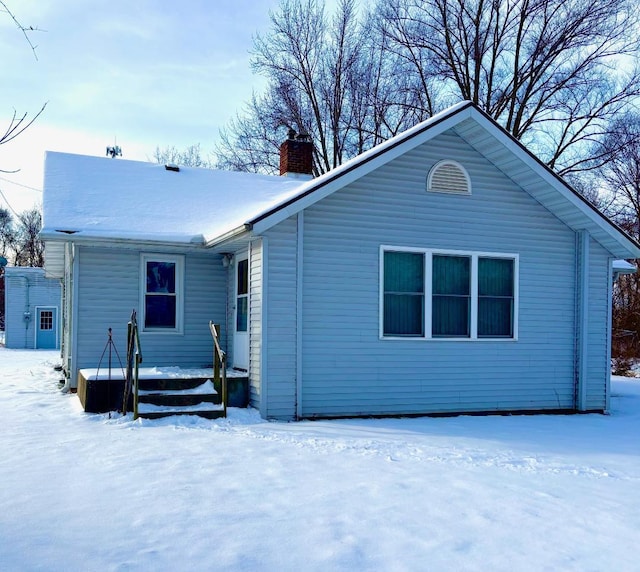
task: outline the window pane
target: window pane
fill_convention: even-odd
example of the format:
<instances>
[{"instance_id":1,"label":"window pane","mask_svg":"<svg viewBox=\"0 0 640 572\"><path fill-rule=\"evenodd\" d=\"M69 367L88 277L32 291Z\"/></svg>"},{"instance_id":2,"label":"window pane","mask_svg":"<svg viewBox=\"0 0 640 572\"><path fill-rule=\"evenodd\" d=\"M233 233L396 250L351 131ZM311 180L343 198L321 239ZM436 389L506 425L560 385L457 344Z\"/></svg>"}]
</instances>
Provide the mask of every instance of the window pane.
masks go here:
<instances>
[{"instance_id":1,"label":"window pane","mask_svg":"<svg viewBox=\"0 0 640 572\"><path fill-rule=\"evenodd\" d=\"M478 292L479 296L503 296L512 297L514 284L514 260L510 259L488 258L478 258Z\"/></svg>"},{"instance_id":2,"label":"window pane","mask_svg":"<svg viewBox=\"0 0 640 572\"><path fill-rule=\"evenodd\" d=\"M176 328L176 297L171 295L147 295L145 298L145 327L156 328Z\"/></svg>"},{"instance_id":3,"label":"window pane","mask_svg":"<svg viewBox=\"0 0 640 572\"><path fill-rule=\"evenodd\" d=\"M466 257L433 255L433 293L447 295L461 295L466 296L470 295L470 258Z\"/></svg>"},{"instance_id":4,"label":"window pane","mask_svg":"<svg viewBox=\"0 0 640 572\"><path fill-rule=\"evenodd\" d=\"M424 336L423 322L424 312L424 296L420 295L394 294L384 294L384 314L383 331L384 335Z\"/></svg>"},{"instance_id":5,"label":"window pane","mask_svg":"<svg viewBox=\"0 0 640 572\"><path fill-rule=\"evenodd\" d=\"M434 295L432 302L432 335L437 336L468 337L470 334L470 323L469 319L470 309L470 298L465 296L440 296Z\"/></svg>"},{"instance_id":6,"label":"window pane","mask_svg":"<svg viewBox=\"0 0 640 572\"><path fill-rule=\"evenodd\" d=\"M236 325L236 331L241 332L246 332L248 324L248 296L237 297Z\"/></svg>"},{"instance_id":7,"label":"window pane","mask_svg":"<svg viewBox=\"0 0 640 572\"><path fill-rule=\"evenodd\" d=\"M470 285L471 257L458 256L434 255L432 283L433 290L432 307L432 336L466 337L470 336Z\"/></svg>"},{"instance_id":8,"label":"window pane","mask_svg":"<svg viewBox=\"0 0 640 572\"><path fill-rule=\"evenodd\" d=\"M420 293L424 292L424 256L420 253L394 252L384 252L384 292L409 293Z\"/></svg>"},{"instance_id":9,"label":"window pane","mask_svg":"<svg viewBox=\"0 0 640 572\"><path fill-rule=\"evenodd\" d=\"M243 295L248 293L248 259L238 261L237 276L237 295Z\"/></svg>"},{"instance_id":10,"label":"window pane","mask_svg":"<svg viewBox=\"0 0 640 572\"><path fill-rule=\"evenodd\" d=\"M398 252L389 251L384 253L384 292L383 335L413 336L424 336L424 255L420 253Z\"/></svg>"},{"instance_id":11,"label":"window pane","mask_svg":"<svg viewBox=\"0 0 640 572\"><path fill-rule=\"evenodd\" d=\"M176 272L175 263L171 262L167 262L147 261L146 266L147 293L175 293L175 282Z\"/></svg>"},{"instance_id":12,"label":"window pane","mask_svg":"<svg viewBox=\"0 0 640 572\"><path fill-rule=\"evenodd\" d=\"M515 261L510 259L492 258L478 258L478 337L513 337L514 277L514 269Z\"/></svg>"},{"instance_id":13,"label":"window pane","mask_svg":"<svg viewBox=\"0 0 640 572\"><path fill-rule=\"evenodd\" d=\"M513 337L513 298L499 298L485 297L478 300L478 336L483 337Z\"/></svg>"}]
</instances>

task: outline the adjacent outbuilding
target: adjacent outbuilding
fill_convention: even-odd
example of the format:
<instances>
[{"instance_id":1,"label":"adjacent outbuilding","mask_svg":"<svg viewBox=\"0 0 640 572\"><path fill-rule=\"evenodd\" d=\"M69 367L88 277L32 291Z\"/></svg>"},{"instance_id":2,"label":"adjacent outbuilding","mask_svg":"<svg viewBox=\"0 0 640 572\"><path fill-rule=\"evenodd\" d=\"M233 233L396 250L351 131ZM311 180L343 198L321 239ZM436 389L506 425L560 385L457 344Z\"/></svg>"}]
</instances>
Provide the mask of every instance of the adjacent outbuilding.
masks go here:
<instances>
[{"instance_id":1,"label":"adjacent outbuilding","mask_svg":"<svg viewBox=\"0 0 640 572\"><path fill-rule=\"evenodd\" d=\"M21 267L5 267L5 344L6 348L27 349L56 349L60 347L60 321L61 287L59 280L46 278L43 268Z\"/></svg>"}]
</instances>

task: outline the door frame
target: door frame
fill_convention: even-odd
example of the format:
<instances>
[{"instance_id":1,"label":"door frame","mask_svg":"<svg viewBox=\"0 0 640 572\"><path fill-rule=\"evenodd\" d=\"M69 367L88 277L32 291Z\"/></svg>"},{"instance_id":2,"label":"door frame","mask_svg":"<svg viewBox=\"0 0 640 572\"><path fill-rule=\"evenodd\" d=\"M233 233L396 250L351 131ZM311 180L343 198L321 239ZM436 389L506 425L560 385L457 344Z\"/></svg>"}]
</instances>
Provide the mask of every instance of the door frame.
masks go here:
<instances>
[{"instance_id":1,"label":"door frame","mask_svg":"<svg viewBox=\"0 0 640 572\"><path fill-rule=\"evenodd\" d=\"M59 314L60 314L58 306L48 305L39 305L35 306L34 335L34 349L58 349L59 345ZM41 348L38 344L38 333L41 331L40 324L40 313L46 310L53 310L52 323L52 328L55 338L55 343L53 348ZM49 331L47 330L41 330L44 331Z\"/></svg>"},{"instance_id":2,"label":"door frame","mask_svg":"<svg viewBox=\"0 0 640 572\"><path fill-rule=\"evenodd\" d=\"M235 255L233 286L233 348L233 368L249 371L249 341L250 299L250 278L249 255L248 250ZM246 298L246 331L238 331L238 301L240 297ZM239 275L240 263L246 261L247 269L246 267L247 290L245 294L239 294Z\"/></svg>"}]
</instances>

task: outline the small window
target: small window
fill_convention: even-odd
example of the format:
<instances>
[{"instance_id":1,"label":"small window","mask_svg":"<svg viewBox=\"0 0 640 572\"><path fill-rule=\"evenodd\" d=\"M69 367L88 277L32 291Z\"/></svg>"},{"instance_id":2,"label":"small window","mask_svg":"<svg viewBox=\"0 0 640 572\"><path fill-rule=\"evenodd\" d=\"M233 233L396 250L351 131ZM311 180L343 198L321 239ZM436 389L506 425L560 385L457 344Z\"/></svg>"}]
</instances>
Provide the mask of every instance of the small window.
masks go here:
<instances>
[{"instance_id":1,"label":"small window","mask_svg":"<svg viewBox=\"0 0 640 572\"><path fill-rule=\"evenodd\" d=\"M471 194L471 182L468 174L464 167L455 161L445 160L437 163L433 166L428 175L427 182L427 191L434 192L460 194Z\"/></svg>"},{"instance_id":2,"label":"small window","mask_svg":"<svg viewBox=\"0 0 640 572\"><path fill-rule=\"evenodd\" d=\"M248 259L239 260L237 265L236 296L237 301L236 314L236 332L248 332L248 313L249 309L248 305L249 299L249 295L248 285L249 281L248 268Z\"/></svg>"},{"instance_id":3,"label":"small window","mask_svg":"<svg viewBox=\"0 0 640 572\"><path fill-rule=\"evenodd\" d=\"M42 310L40 313L40 330L48 331L53 329L53 311L49 310Z\"/></svg>"},{"instance_id":4,"label":"small window","mask_svg":"<svg viewBox=\"0 0 640 572\"><path fill-rule=\"evenodd\" d=\"M159 255L144 255L142 258L141 278L142 282L141 287L142 296L141 305L143 312L143 331L170 332L182 332L182 298L183 258L179 256L166 257Z\"/></svg>"}]
</instances>

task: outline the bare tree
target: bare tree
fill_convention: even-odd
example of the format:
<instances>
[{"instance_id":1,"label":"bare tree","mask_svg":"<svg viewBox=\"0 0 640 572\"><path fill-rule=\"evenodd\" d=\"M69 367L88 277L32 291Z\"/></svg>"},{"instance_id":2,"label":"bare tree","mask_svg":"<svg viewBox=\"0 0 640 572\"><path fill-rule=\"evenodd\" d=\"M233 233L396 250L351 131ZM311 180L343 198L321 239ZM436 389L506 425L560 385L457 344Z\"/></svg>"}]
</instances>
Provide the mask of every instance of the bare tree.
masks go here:
<instances>
[{"instance_id":1,"label":"bare tree","mask_svg":"<svg viewBox=\"0 0 640 572\"><path fill-rule=\"evenodd\" d=\"M210 158L203 156L200 143L190 145L183 149L179 149L174 146L167 146L163 148L156 147L153 155L153 159L156 163L163 164L175 164L190 167L213 168L213 162Z\"/></svg>"},{"instance_id":2,"label":"bare tree","mask_svg":"<svg viewBox=\"0 0 640 572\"><path fill-rule=\"evenodd\" d=\"M221 134L221 141L216 150L220 167L273 173L278 167L278 148L289 128L309 134L314 144L314 172L320 175L415 122L413 110L398 104L398 82L390 66L391 59L384 49L384 42L371 18L358 17L355 0L340 0L332 16L327 13L323 2L319 0L282 0L278 11L271 14L271 30L264 36L258 35L254 40L253 69L267 78L268 84L264 94L253 96L251 100Z\"/></svg>"},{"instance_id":3,"label":"bare tree","mask_svg":"<svg viewBox=\"0 0 640 572\"><path fill-rule=\"evenodd\" d=\"M13 220L10 211L1 207L0 208L0 256L9 259L9 253L15 248L16 238L16 232L13 224Z\"/></svg>"},{"instance_id":4,"label":"bare tree","mask_svg":"<svg viewBox=\"0 0 640 572\"><path fill-rule=\"evenodd\" d=\"M20 114L14 109L12 116L3 133L0 130L0 145L10 142L27 129L43 112L47 104L45 103L37 113L29 119L27 112ZM4 13L11 19L22 34L30 47L37 60L36 47L31 40L31 34L40 30L31 26L28 27L21 24L21 23L3 0L0 0L0 13ZM0 169L0 172L16 172L16 170L6 170Z\"/></svg>"},{"instance_id":5,"label":"bare tree","mask_svg":"<svg viewBox=\"0 0 640 572\"><path fill-rule=\"evenodd\" d=\"M386 0L379 4L380 27L387 34L389 49L406 60L413 69L414 84L436 111L460 99L471 100L542 157L550 167L563 174L594 167L593 146L607 131L608 124L640 94L640 75L637 60L639 54L637 5L630 0L426 0Z\"/></svg>"},{"instance_id":6,"label":"bare tree","mask_svg":"<svg viewBox=\"0 0 640 572\"><path fill-rule=\"evenodd\" d=\"M19 214L19 225L16 231L15 254L15 265L19 266L42 267L44 264L44 244L39 238L39 233L42 226L42 215L40 209L34 208Z\"/></svg>"},{"instance_id":7,"label":"bare tree","mask_svg":"<svg viewBox=\"0 0 640 572\"><path fill-rule=\"evenodd\" d=\"M611 125L609 132L597 147L593 154L607 158L606 162L594 171L600 186L600 197L602 209L612 218L624 225L635 238L640 239L640 113L626 113L615 120Z\"/></svg>"},{"instance_id":8,"label":"bare tree","mask_svg":"<svg viewBox=\"0 0 640 572\"><path fill-rule=\"evenodd\" d=\"M321 0L282 0L279 9L271 15L271 31L254 39L253 69L268 79L267 89L254 97L221 134L221 142L216 149L221 167L272 172L277 166L277 148L288 128L309 133L315 146L315 172L321 173L459 100L471 100L546 161L550 167L565 176L596 168L607 161L610 155L595 155L596 145L605 136L615 116L629 108L640 93L638 16L633 0L389 0L379 0L373 11L358 10L354 0L341 0L330 16Z\"/></svg>"}]
</instances>

